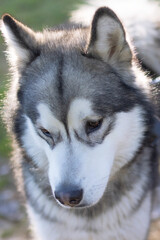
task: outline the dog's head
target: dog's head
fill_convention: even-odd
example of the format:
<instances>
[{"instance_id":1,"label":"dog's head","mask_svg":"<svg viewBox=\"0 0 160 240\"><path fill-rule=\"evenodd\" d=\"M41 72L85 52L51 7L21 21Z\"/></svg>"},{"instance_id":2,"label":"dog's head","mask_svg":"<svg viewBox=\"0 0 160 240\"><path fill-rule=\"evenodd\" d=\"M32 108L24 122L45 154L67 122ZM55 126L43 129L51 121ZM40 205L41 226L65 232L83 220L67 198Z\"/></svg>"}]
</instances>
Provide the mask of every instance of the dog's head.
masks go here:
<instances>
[{"instance_id":1,"label":"dog's head","mask_svg":"<svg viewBox=\"0 0 160 240\"><path fill-rule=\"evenodd\" d=\"M62 29L36 33L8 15L4 15L0 25L8 47L9 60L14 71L16 95L20 120L15 122L15 128L21 129L17 134L27 154L38 167L46 171L54 196L61 205L69 207L83 207L95 205L102 197L107 187L108 182L120 168L130 161L141 144L145 127L143 123L143 116L144 112L140 94L136 87L134 74L132 70L132 55L123 26L113 11L107 8L100 8L96 12L90 27L72 26L66 30Z\"/></svg>"}]
</instances>

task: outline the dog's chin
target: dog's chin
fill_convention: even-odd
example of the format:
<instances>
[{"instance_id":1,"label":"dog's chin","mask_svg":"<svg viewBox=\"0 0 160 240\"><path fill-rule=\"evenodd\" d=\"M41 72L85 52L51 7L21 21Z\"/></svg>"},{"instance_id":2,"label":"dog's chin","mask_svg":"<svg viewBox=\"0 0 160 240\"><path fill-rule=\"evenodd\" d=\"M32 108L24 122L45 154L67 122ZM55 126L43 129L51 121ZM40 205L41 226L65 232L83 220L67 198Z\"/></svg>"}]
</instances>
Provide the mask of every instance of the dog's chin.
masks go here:
<instances>
[{"instance_id":1,"label":"dog's chin","mask_svg":"<svg viewBox=\"0 0 160 240\"><path fill-rule=\"evenodd\" d=\"M71 206L65 205L56 200L57 204L62 207L66 209L75 209L76 210L77 209L78 210L92 207L97 204L97 202L95 203L90 204L88 203L82 203L75 206Z\"/></svg>"},{"instance_id":2,"label":"dog's chin","mask_svg":"<svg viewBox=\"0 0 160 240\"><path fill-rule=\"evenodd\" d=\"M58 205L66 209L81 209L88 208L92 206L94 205L84 204L79 204L75 206L70 206L59 203L61 202L56 201Z\"/></svg>"}]
</instances>

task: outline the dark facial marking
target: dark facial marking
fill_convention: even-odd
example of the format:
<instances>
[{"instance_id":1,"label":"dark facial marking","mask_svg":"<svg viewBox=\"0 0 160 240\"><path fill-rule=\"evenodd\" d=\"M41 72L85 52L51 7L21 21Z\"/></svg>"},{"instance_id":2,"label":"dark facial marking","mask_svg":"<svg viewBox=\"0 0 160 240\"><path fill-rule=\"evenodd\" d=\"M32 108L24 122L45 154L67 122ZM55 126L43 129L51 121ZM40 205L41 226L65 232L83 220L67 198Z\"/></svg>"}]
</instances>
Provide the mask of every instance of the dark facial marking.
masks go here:
<instances>
[{"instance_id":1,"label":"dark facial marking","mask_svg":"<svg viewBox=\"0 0 160 240\"><path fill-rule=\"evenodd\" d=\"M91 133L95 131L90 132L90 134L87 134L88 138L88 139L85 139L80 136L76 130L74 130L74 134L78 141L80 141L82 143L90 146L93 147L97 144L102 144L102 143L107 135L109 134L114 126L115 120L115 118L113 118L111 122L110 122L108 127L107 128L104 132L102 136L103 137L97 137L97 141L95 140L91 141L93 140L89 139L89 136L91 134L93 134ZM100 127L101 125L103 120L101 118L101 120ZM97 128L96 130L98 130ZM95 138L96 140L96 137Z\"/></svg>"},{"instance_id":2,"label":"dark facial marking","mask_svg":"<svg viewBox=\"0 0 160 240\"><path fill-rule=\"evenodd\" d=\"M48 137L52 138L51 133L47 130L43 128L40 128L41 132L47 137Z\"/></svg>"},{"instance_id":3,"label":"dark facial marking","mask_svg":"<svg viewBox=\"0 0 160 240\"><path fill-rule=\"evenodd\" d=\"M52 149L60 142L62 141L62 137L60 133L55 134L51 133L47 130L42 127L37 127L39 128L35 128L36 131L39 136L47 142Z\"/></svg>"},{"instance_id":4,"label":"dark facial marking","mask_svg":"<svg viewBox=\"0 0 160 240\"><path fill-rule=\"evenodd\" d=\"M63 66L64 62L63 55L61 55L59 62L58 71L57 78L58 84L58 88L57 86L59 94L62 98L63 100L63 91L64 93L63 86Z\"/></svg>"},{"instance_id":5,"label":"dark facial marking","mask_svg":"<svg viewBox=\"0 0 160 240\"><path fill-rule=\"evenodd\" d=\"M84 139L80 137L76 130L74 130L74 134L78 141L79 141L84 144L91 146L89 147L94 147L95 145L95 143L93 143L89 140Z\"/></svg>"}]
</instances>

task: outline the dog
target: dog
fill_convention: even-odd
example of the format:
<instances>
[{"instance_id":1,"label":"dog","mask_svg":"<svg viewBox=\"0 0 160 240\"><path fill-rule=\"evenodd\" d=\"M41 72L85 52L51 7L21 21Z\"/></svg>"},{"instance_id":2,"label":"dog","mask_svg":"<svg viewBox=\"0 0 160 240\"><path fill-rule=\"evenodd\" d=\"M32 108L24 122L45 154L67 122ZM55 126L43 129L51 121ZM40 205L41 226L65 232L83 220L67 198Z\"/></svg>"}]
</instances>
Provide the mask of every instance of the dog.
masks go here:
<instances>
[{"instance_id":1,"label":"dog","mask_svg":"<svg viewBox=\"0 0 160 240\"><path fill-rule=\"evenodd\" d=\"M142 20L140 25L136 22L131 31L131 38L136 47L137 56L126 32L124 25L114 11L107 7L100 7L95 11L91 24L72 23L39 32L35 32L6 13L2 16L1 25L1 30L8 47L7 56L11 66L12 77L4 109L4 121L13 140L13 162L18 188L26 200L26 206L33 232L33 237L38 240L99 240L143 240L147 239L151 218L153 199L158 176L157 166L157 138L154 128L156 122L149 84L151 80L141 68L137 58L141 60L141 65L146 68L149 73L159 75L159 53L156 48L158 41L158 31L154 21L148 19L146 25ZM149 37L133 30L144 25L143 32L151 33ZM144 1L148 6L157 4ZM75 18L75 12L71 19ZM154 48L150 47L154 42Z\"/></svg>"}]
</instances>

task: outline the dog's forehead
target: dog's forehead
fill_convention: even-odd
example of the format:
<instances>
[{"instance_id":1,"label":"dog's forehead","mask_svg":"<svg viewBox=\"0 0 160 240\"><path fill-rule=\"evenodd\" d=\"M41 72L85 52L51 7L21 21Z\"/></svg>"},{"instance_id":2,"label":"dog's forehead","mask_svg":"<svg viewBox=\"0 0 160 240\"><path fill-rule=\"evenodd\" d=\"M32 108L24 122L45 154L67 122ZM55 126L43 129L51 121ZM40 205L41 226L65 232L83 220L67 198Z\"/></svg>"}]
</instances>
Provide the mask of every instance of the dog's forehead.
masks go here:
<instances>
[{"instance_id":1,"label":"dog's forehead","mask_svg":"<svg viewBox=\"0 0 160 240\"><path fill-rule=\"evenodd\" d=\"M95 76L93 72L88 69L83 58L77 53L73 53L68 56L62 55L59 59L58 65L56 62L56 71L54 76L52 80L54 85L48 87L48 102L46 97L45 99L51 110L56 114L57 118L64 120L66 117L71 106L75 99L87 99L91 102L97 87L94 81ZM85 104L84 104L82 100L79 106L83 104L83 108ZM75 106L75 104L72 105Z\"/></svg>"},{"instance_id":2,"label":"dog's forehead","mask_svg":"<svg viewBox=\"0 0 160 240\"><path fill-rule=\"evenodd\" d=\"M75 98L84 98L92 100L94 97L95 93L98 94L98 91L101 95L104 88L103 84L107 85L105 74L102 72L106 72L109 77L109 71L104 68L103 64L99 63L99 66L96 60L92 60L85 57L81 55L80 51L74 51L65 54L61 52L57 51L58 52L53 52L53 56L49 55L39 59L29 68L25 74L25 80L22 79L22 83L21 89L24 96L25 102L24 104L29 111L37 107L38 102L43 102L47 103L52 111L56 114L58 118L62 118L61 114L65 115L71 102ZM109 86L108 89L109 92Z\"/></svg>"},{"instance_id":3,"label":"dog's forehead","mask_svg":"<svg viewBox=\"0 0 160 240\"><path fill-rule=\"evenodd\" d=\"M63 120L65 119L58 119L57 116L56 112L55 112L51 110L49 105L45 103L42 103L42 102L37 105L37 109L39 114L39 116L37 120L37 124L46 128L50 130L53 130L53 127L56 131L58 129L62 131L63 131L65 126L70 127L70 126L74 127L78 127L81 121L82 121L88 117L90 116L90 117L95 115L94 111L92 109L92 105L90 101L86 99L82 98L76 98L72 100L69 106L66 116L65 123Z\"/></svg>"},{"instance_id":4,"label":"dog's forehead","mask_svg":"<svg viewBox=\"0 0 160 240\"><path fill-rule=\"evenodd\" d=\"M119 105L122 105L127 110L128 106L132 106L133 99L131 91L122 84L116 73L109 65L105 64L99 60L87 58L81 54L80 50L76 49L71 49L65 52L63 48L63 51L58 50L44 56L38 60L33 64L33 68L29 69L27 73L25 73L25 83L23 87L25 102L23 104L29 116L34 120L38 117L36 113L38 104L42 102L47 104L56 117L56 118L61 120L62 122L66 121L66 117L68 113L71 102L75 99L80 98L87 99L92 103L92 107L97 114L105 115L117 110ZM126 96L128 99L126 102Z\"/></svg>"}]
</instances>

